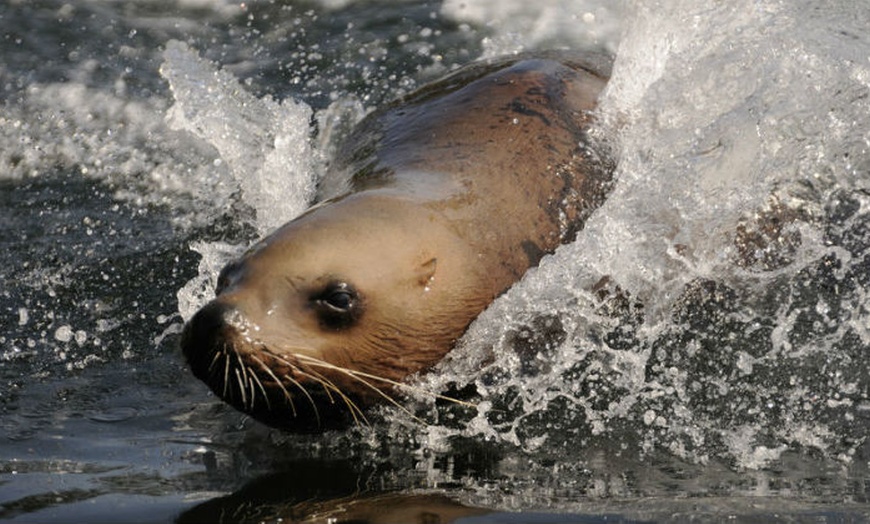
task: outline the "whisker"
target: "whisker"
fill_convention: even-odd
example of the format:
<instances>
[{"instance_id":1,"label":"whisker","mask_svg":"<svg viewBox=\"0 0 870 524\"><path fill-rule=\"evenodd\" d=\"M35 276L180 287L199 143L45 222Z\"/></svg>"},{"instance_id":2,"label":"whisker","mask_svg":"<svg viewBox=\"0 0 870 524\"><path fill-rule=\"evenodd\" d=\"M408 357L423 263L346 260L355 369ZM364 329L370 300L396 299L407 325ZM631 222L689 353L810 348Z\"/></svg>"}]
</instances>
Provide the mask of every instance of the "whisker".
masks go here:
<instances>
[{"instance_id":1,"label":"whisker","mask_svg":"<svg viewBox=\"0 0 870 524\"><path fill-rule=\"evenodd\" d=\"M275 383L281 390L285 398L289 403L294 417L298 416L292 396L284 386L282 382L263 361L254 355L250 356L259 366L261 370L269 375L273 379ZM271 406L268 407L271 411Z\"/></svg>"},{"instance_id":2,"label":"whisker","mask_svg":"<svg viewBox=\"0 0 870 524\"><path fill-rule=\"evenodd\" d=\"M426 423L395 399L375 385L374 381L408 391L413 392L466 407L477 408L476 404L429 391L406 383L356 370L344 368L305 354L311 350L301 346L283 347L283 349L292 351L296 347L300 352L293 352L293 358L315 368L328 369L342 374L374 392L380 397L402 411L421 424ZM321 385L330 402L335 403L334 393L346 405L355 423L369 425L369 421L360 407L332 381L322 374L312 369L302 370L298 364L279 354L269 352L270 356ZM297 380L286 374L281 377L291 383L304 394L313 408L319 424L320 418L316 403L306 387ZM257 364L279 384L285 396L290 402L294 416L298 415L290 393L266 364L258 359Z\"/></svg>"},{"instance_id":3,"label":"whisker","mask_svg":"<svg viewBox=\"0 0 870 524\"><path fill-rule=\"evenodd\" d=\"M340 367L318 359L304 355L297 355L298 359L313 363L317 365L342 372L346 374L378 381L400 388L418 393L438 399L447 401L467 407L476 408L476 404L470 402L464 401L440 394L430 392L422 388L405 383L359 371Z\"/></svg>"},{"instance_id":4,"label":"whisker","mask_svg":"<svg viewBox=\"0 0 870 524\"><path fill-rule=\"evenodd\" d=\"M250 410L254 409L256 398L256 393L254 379L255 381L255 376L251 370L247 370L247 365L245 370L249 371L247 383L250 394Z\"/></svg>"},{"instance_id":5,"label":"whisker","mask_svg":"<svg viewBox=\"0 0 870 524\"><path fill-rule=\"evenodd\" d=\"M333 395L333 391L339 395L351 413L355 423L359 423L359 419L357 415L361 416L366 424L368 423L360 408L348 397L343 393L339 387L320 374L314 374L301 370L298 365L287 360L284 356L274 354L271 356L321 385L331 404L335 404L335 398ZM320 424L319 412L316 403L307 389L300 383L287 375L283 376L292 382L306 395L314 410L319 424Z\"/></svg>"},{"instance_id":6,"label":"whisker","mask_svg":"<svg viewBox=\"0 0 870 524\"><path fill-rule=\"evenodd\" d=\"M308 391L303 384L298 381L290 376L286 374L282 376L293 384L297 388L299 389L308 400L314 412L317 423L319 427L321 423L321 420L318 409L316 403ZM294 416L296 416L296 412L294 407Z\"/></svg>"},{"instance_id":7,"label":"whisker","mask_svg":"<svg viewBox=\"0 0 870 524\"><path fill-rule=\"evenodd\" d=\"M222 395L222 398L228 398L228 394L230 373L230 359L229 355L226 351L226 346L222 350L224 357L224 363L225 361L224 370L224 378L223 382L224 386Z\"/></svg>"},{"instance_id":8,"label":"whisker","mask_svg":"<svg viewBox=\"0 0 870 524\"><path fill-rule=\"evenodd\" d=\"M208 368L208 374L211 375L214 373L214 370L221 357L224 352L220 350L215 351L211 362Z\"/></svg>"},{"instance_id":9,"label":"whisker","mask_svg":"<svg viewBox=\"0 0 870 524\"><path fill-rule=\"evenodd\" d=\"M295 386L306 396L313 408L319 425L320 421L319 413L315 402L306 388L299 382L286 374L282 376ZM294 417L298 415L295 406L292 401L292 397L280 381L263 362L258 360L261 364L281 386L291 404ZM298 366L280 355L269 352L270 356L289 367L298 371ZM332 400L331 394L328 393L330 400Z\"/></svg>"},{"instance_id":10,"label":"whisker","mask_svg":"<svg viewBox=\"0 0 870 524\"><path fill-rule=\"evenodd\" d=\"M340 389L340 388L327 378L313 370L308 372L299 370L299 372L320 383L324 388L329 396L330 400L334 403L331 394L329 393L330 389L336 392L348 408L353 418L355 424L360 424L360 416L362 419L362 423L368 426L370 425L368 420L361 408Z\"/></svg>"},{"instance_id":11,"label":"whisker","mask_svg":"<svg viewBox=\"0 0 870 524\"><path fill-rule=\"evenodd\" d=\"M352 372L350 370L308 357L307 360L314 365L318 365L325 368L340 372L364 385L375 392L388 402L407 414L413 419L420 423L425 425L427 423L415 415L400 403L363 378L366 374L360 374L363 376L358 376Z\"/></svg>"},{"instance_id":12,"label":"whisker","mask_svg":"<svg viewBox=\"0 0 870 524\"><path fill-rule=\"evenodd\" d=\"M331 402L335 403L330 388L323 380L303 371L299 369L297 365L284 357L274 353L269 352L270 356L279 362L310 378L323 386L325 391ZM287 373L281 376L295 386L306 398L310 404L314 413L318 426L321 426L322 421L317 404L306 387ZM293 400L293 396L289 392L284 386L282 381L274 373L260 358L253 357L260 367L262 369L272 377L281 389L289 403L294 417L298 417L298 411ZM340 390L336 386L332 385L332 389L341 394Z\"/></svg>"},{"instance_id":13,"label":"whisker","mask_svg":"<svg viewBox=\"0 0 870 524\"><path fill-rule=\"evenodd\" d=\"M251 403L249 407L252 411L254 400L253 395L249 397L247 394L250 389L253 394L250 380L248 373L247 367L243 361L239 353L234 353L235 356L238 363L237 369L241 372L242 381L241 385L243 397L249 399ZM247 405L247 400L243 405Z\"/></svg>"},{"instance_id":14,"label":"whisker","mask_svg":"<svg viewBox=\"0 0 870 524\"><path fill-rule=\"evenodd\" d=\"M241 374L244 384L247 384L248 380L246 367L242 359L240 353L234 352L235 359L238 363L237 369L241 372Z\"/></svg>"},{"instance_id":15,"label":"whisker","mask_svg":"<svg viewBox=\"0 0 870 524\"><path fill-rule=\"evenodd\" d=\"M235 374L239 387L239 391L241 398L242 406L247 406L247 398L245 385L240 374L240 370L236 367L234 370Z\"/></svg>"},{"instance_id":16,"label":"whisker","mask_svg":"<svg viewBox=\"0 0 870 524\"><path fill-rule=\"evenodd\" d=\"M252 379L252 383L256 384L263 395L268 411L272 410L270 401L267 393L261 381L257 376L252 369L250 375ZM254 403L252 399L252 409Z\"/></svg>"},{"instance_id":17,"label":"whisker","mask_svg":"<svg viewBox=\"0 0 870 524\"><path fill-rule=\"evenodd\" d=\"M293 399L290 395L290 392L286 390L281 382L267 365L255 355L251 355L251 359L259 366L262 371L270 376L274 380L276 385L280 388L283 393L285 398L290 402L290 407L293 408L293 415L296 416L296 409L293 405ZM271 411L272 406L269 402L269 396L267 395L262 383L258 377L257 381L260 385L260 389L263 393L263 396L266 397L266 405Z\"/></svg>"}]
</instances>

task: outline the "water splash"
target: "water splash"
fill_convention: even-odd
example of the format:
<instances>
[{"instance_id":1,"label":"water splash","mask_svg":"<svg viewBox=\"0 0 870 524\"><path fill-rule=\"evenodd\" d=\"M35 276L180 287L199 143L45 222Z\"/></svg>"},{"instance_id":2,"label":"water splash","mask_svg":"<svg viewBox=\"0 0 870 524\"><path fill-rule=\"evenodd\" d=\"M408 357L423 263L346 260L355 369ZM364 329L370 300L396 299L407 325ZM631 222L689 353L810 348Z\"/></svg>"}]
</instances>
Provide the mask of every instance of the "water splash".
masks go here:
<instances>
[{"instance_id":1,"label":"water splash","mask_svg":"<svg viewBox=\"0 0 870 524\"><path fill-rule=\"evenodd\" d=\"M422 379L424 386L440 392L473 383L479 410L459 416L461 424L443 422L420 433L434 448L460 435L479 436L519 446L531 453L581 455L583 450L614 442L646 452L661 450L697 463L723 459L747 468L759 468L792 449L813 449L846 461L864 446L870 391L867 350L866 265L870 244L866 175L870 162L865 130L870 122L867 54L870 40L854 38L864 20L846 5L806 18L800 6L763 2L709 6L699 1L652 8L643 2L631 6L608 90L602 103L602 134L612 138L619 160L617 187L574 242L549 257L475 321L461 344L437 370Z\"/></svg>"},{"instance_id":2,"label":"water splash","mask_svg":"<svg viewBox=\"0 0 870 524\"><path fill-rule=\"evenodd\" d=\"M760 468L793 449L812 448L847 461L862 450L869 383L865 378L868 313L864 305L868 212L864 175L869 165L864 129L870 120L867 98L869 72L857 48L870 49L867 39L854 41L862 20L844 5L815 18L803 17L800 7L771 2L715 5L688 1L654 9L643 3L629 5L612 78L601 107L601 135L611 141L619 161L617 188L573 244L562 247L481 315L452 354L420 382L434 391L454 391L471 382L479 409L466 412L420 404L433 415L434 424L415 430L417 439L438 450L457 437L481 438L517 446L533 454L576 454L598 446L665 452L698 463L722 459L747 468ZM214 144L225 162L255 166L250 176L257 178L274 146L274 117L285 110L270 100L242 99L225 114L219 106L209 107L209 89L232 99L240 89L235 81L178 44L171 44L163 72L173 79L178 104L196 107L176 122ZM205 248L200 280L182 291L189 314L207 291L208 275L214 275L225 250ZM443 12L460 20L472 20L474 15L447 2ZM313 149L307 136L295 135L294 147L314 152L327 150L322 144ZM238 129L225 130L227 115L247 112ZM318 169L309 165L293 172L308 184ZM517 37L521 48L530 49L540 43L531 34ZM351 102L342 128L363 111ZM390 421L396 433L407 430L401 414ZM512 51L511 43L500 42L489 50ZM199 80L187 84L177 79L186 75Z\"/></svg>"},{"instance_id":3,"label":"water splash","mask_svg":"<svg viewBox=\"0 0 870 524\"><path fill-rule=\"evenodd\" d=\"M484 40L484 56L500 56L526 50L551 48L588 49L598 48L613 51L613 44L618 41L622 14L618 5L606 4L592 0L557 0L532 4L520 2L506 2L494 0L471 2L460 0L446 0L441 7L441 13L447 17L468 24L488 27L494 34Z\"/></svg>"},{"instance_id":4,"label":"water splash","mask_svg":"<svg viewBox=\"0 0 870 524\"><path fill-rule=\"evenodd\" d=\"M160 72L169 82L175 101L167 116L172 128L185 130L206 141L218 150L220 157L216 163L225 162L242 191L242 197L257 213L256 226L261 235L271 231L300 213L307 207L314 195L316 179L314 165L315 155L310 146L309 136L312 111L307 105L289 100L279 103L268 97L258 98L246 91L230 73L218 69L208 61L200 58L185 43L170 40L166 45L165 60Z\"/></svg>"}]
</instances>

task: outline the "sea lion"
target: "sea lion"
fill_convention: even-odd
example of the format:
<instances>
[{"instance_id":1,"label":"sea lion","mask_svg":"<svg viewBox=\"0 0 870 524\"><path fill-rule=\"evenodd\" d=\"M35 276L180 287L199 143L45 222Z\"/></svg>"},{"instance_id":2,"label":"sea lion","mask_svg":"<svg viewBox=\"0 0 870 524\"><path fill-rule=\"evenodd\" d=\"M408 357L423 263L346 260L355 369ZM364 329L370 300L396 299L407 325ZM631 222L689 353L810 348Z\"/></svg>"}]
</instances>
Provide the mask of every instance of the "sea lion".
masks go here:
<instances>
[{"instance_id":1,"label":"sea lion","mask_svg":"<svg viewBox=\"0 0 870 524\"><path fill-rule=\"evenodd\" d=\"M185 325L181 345L194 374L231 405L268 424L298 431L311 431L340 426L360 417L362 408L395 395L401 381L438 363L483 309L560 244L573 240L589 214L604 200L614 167L589 134L597 98L606 82L606 71L589 61L540 57L491 62L462 69L364 118L338 150L330 169L350 182L344 193L318 204L250 248L240 259L227 265L219 276L215 297Z\"/></svg>"}]
</instances>

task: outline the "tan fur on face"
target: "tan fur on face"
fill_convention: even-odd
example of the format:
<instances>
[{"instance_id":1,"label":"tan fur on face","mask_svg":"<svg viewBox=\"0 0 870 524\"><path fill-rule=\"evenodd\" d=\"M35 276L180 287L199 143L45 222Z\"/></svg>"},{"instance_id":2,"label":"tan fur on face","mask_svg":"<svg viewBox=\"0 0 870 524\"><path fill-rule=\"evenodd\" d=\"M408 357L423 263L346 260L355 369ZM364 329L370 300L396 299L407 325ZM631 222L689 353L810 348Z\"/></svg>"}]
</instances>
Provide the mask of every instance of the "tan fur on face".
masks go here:
<instances>
[{"instance_id":1,"label":"tan fur on face","mask_svg":"<svg viewBox=\"0 0 870 524\"><path fill-rule=\"evenodd\" d=\"M253 323L235 343L267 348L269 353L296 363L302 370L310 366L298 362L298 355L316 358L329 364L397 382L438 362L470 322L498 293L483 270L476 270L476 257L443 223L442 217L416 202L384 194L350 198L314 210L257 244L244 259L245 273L217 299L236 308ZM364 307L360 324L336 332L320 326L308 303L310 292L332 277L352 283L361 295ZM318 371L337 384L357 389L359 385L347 375L324 368ZM380 237L363 244L357 241L362 235ZM374 385L389 390L386 381ZM377 392L367 391L363 396L374 396ZM304 377L293 377L305 384Z\"/></svg>"}]
</instances>

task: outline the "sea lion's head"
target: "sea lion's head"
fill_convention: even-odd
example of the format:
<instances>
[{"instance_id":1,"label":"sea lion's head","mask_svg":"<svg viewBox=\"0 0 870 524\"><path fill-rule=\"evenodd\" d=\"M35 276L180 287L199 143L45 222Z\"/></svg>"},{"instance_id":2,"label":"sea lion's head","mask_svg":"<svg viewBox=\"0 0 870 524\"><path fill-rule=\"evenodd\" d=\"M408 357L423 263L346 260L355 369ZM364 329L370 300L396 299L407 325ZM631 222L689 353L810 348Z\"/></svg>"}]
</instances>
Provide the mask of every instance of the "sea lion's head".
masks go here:
<instances>
[{"instance_id":1,"label":"sea lion's head","mask_svg":"<svg viewBox=\"0 0 870 524\"><path fill-rule=\"evenodd\" d=\"M205 306L184 326L182 349L195 375L228 403L270 425L304 431L340 426L361 417L360 409L393 395L396 383L440 360L479 312L495 297L468 247L440 221L436 212L407 199L361 193L312 209L249 249L240 259L227 265L220 274L215 299Z\"/></svg>"}]
</instances>

